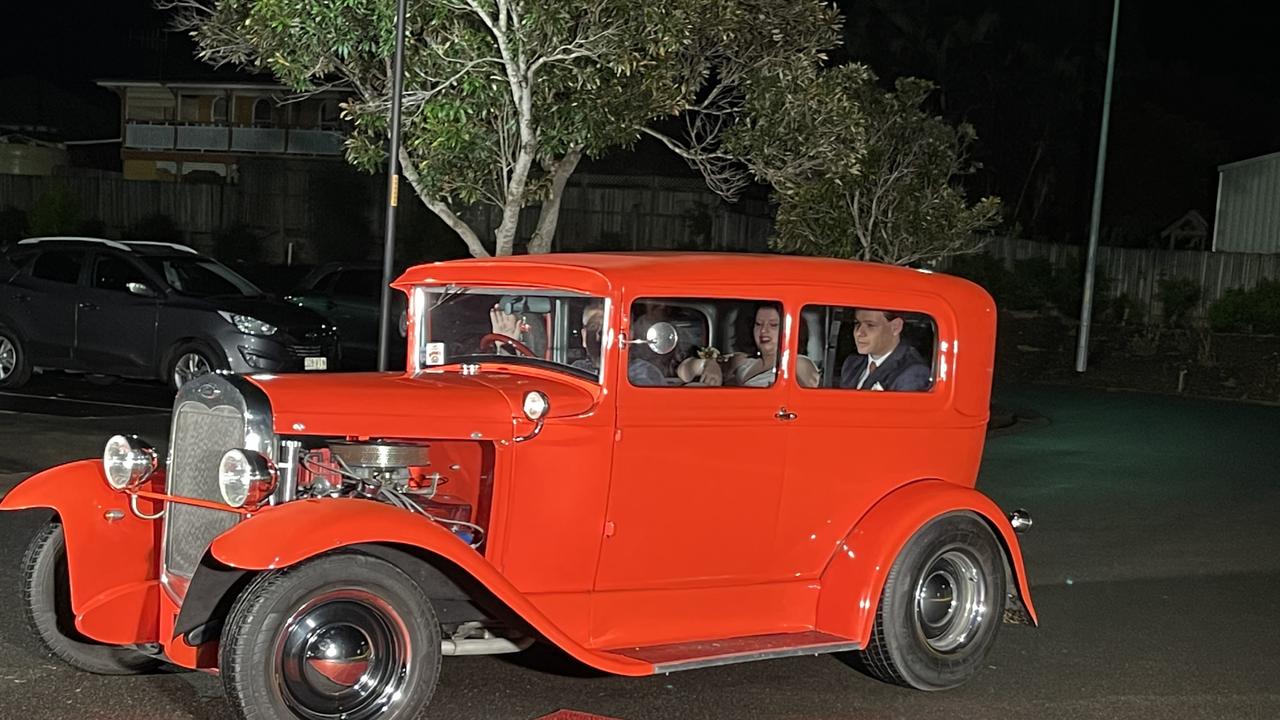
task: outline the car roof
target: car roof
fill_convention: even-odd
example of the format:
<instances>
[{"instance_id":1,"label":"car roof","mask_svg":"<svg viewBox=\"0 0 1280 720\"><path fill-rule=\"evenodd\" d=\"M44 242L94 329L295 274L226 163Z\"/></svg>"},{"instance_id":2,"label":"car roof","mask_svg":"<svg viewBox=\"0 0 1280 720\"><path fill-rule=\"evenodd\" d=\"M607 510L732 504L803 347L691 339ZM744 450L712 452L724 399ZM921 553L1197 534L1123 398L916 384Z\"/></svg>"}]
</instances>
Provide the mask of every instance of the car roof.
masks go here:
<instances>
[{"instance_id":1,"label":"car roof","mask_svg":"<svg viewBox=\"0 0 1280 720\"><path fill-rule=\"evenodd\" d=\"M693 295L699 287L824 286L870 286L935 294L986 295L984 291L966 280L927 270L843 259L767 254L688 252L603 252L595 253L559 253L445 261L410 267L395 285L489 282L509 277L511 282L540 280L539 274L546 274L546 284L563 283L585 289L685 285Z\"/></svg>"},{"instance_id":2,"label":"car roof","mask_svg":"<svg viewBox=\"0 0 1280 720\"><path fill-rule=\"evenodd\" d=\"M93 237L71 236L46 236L22 239L18 242L18 246L49 245L61 246L66 245L103 246L126 252L136 253L140 255L172 255L182 253L198 255L197 251L190 247L182 244L156 241L120 241Z\"/></svg>"}]
</instances>

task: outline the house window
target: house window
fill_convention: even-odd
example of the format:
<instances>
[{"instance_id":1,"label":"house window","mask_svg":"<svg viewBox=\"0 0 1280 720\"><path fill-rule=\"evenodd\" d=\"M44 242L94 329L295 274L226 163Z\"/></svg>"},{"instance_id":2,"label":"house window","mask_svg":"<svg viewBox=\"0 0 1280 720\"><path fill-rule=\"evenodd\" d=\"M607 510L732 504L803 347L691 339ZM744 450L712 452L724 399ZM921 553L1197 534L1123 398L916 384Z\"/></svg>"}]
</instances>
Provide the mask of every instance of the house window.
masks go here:
<instances>
[{"instance_id":1,"label":"house window","mask_svg":"<svg viewBox=\"0 0 1280 720\"><path fill-rule=\"evenodd\" d=\"M211 107L211 121L215 124L219 124L226 125L228 117L227 106L228 105L226 96L216 96L213 100Z\"/></svg>"},{"instance_id":2,"label":"house window","mask_svg":"<svg viewBox=\"0 0 1280 720\"><path fill-rule=\"evenodd\" d=\"M338 129L340 121L340 110L337 100L329 100L321 101L318 112L319 120L318 126L322 129L331 130Z\"/></svg>"},{"instance_id":3,"label":"house window","mask_svg":"<svg viewBox=\"0 0 1280 720\"><path fill-rule=\"evenodd\" d=\"M267 98L259 98L253 103L252 124L256 127L269 127L273 125L273 109L272 102Z\"/></svg>"}]
</instances>

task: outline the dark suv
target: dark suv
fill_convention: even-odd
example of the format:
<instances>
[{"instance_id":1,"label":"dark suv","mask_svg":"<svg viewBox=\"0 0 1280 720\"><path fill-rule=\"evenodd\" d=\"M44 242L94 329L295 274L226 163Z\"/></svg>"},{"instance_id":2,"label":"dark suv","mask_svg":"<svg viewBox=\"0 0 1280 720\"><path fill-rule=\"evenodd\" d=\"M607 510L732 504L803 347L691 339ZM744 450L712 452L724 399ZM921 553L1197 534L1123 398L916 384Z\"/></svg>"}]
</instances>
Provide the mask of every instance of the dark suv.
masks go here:
<instances>
[{"instance_id":1,"label":"dark suv","mask_svg":"<svg viewBox=\"0 0 1280 720\"><path fill-rule=\"evenodd\" d=\"M176 388L207 371L223 369L244 373L334 369L341 358L338 331L317 314L269 296L229 268L182 245L156 242L122 242L102 239L57 237L24 239L0 255L0 387L22 385L36 368L164 380Z\"/></svg>"},{"instance_id":2,"label":"dark suv","mask_svg":"<svg viewBox=\"0 0 1280 720\"><path fill-rule=\"evenodd\" d=\"M315 268L286 296L286 300L315 311L337 327L343 339L344 369L372 369L376 367L382 281L382 269L380 264L369 262L330 262ZM400 292L392 292L390 317L396 326L389 328L389 369L403 368L405 354L405 295Z\"/></svg>"}]
</instances>

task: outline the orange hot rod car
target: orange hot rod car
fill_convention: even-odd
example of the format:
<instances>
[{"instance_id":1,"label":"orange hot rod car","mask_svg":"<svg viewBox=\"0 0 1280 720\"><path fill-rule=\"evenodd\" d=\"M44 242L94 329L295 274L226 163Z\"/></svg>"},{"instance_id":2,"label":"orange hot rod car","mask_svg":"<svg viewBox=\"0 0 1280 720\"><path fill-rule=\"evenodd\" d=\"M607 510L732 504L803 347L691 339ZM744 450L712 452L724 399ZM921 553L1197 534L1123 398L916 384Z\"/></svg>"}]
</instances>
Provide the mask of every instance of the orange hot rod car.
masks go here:
<instances>
[{"instance_id":1,"label":"orange hot rod car","mask_svg":"<svg viewBox=\"0 0 1280 720\"><path fill-rule=\"evenodd\" d=\"M412 267L394 285L409 297L407 371L318 376L206 375L185 384L175 399L166 462L143 439L123 434L109 439L102 459L73 462L36 474L4 496L0 509L51 508L56 515L27 552L23 583L28 616L50 651L76 667L99 673L139 672L161 661L219 673L241 717L418 718L432 697L443 656L513 652L540 640L599 670L635 676L800 654L855 653L883 680L927 690L955 687L979 669L1002 622L1036 622L1016 532L1031 524L1022 510L1007 514L974 488L988 420L996 314L988 293L966 281L930 272L844 261L757 255L663 254L567 254L448 262Z\"/></svg>"}]
</instances>

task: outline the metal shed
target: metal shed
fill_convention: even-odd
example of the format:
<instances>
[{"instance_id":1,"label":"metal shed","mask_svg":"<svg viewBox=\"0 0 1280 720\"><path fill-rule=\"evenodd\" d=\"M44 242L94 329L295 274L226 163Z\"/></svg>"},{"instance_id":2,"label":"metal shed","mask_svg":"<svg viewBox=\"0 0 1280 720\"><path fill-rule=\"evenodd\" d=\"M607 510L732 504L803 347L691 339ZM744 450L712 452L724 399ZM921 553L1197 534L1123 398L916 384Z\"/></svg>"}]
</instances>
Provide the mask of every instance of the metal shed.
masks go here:
<instances>
[{"instance_id":1,"label":"metal shed","mask_svg":"<svg viewBox=\"0 0 1280 720\"><path fill-rule=\"evenodd\" d=\"M1213 251L1275 254L1280 253L1280 151L1219 166L1219 179L1212 247Z\"/></svg>"}]
</instances>

